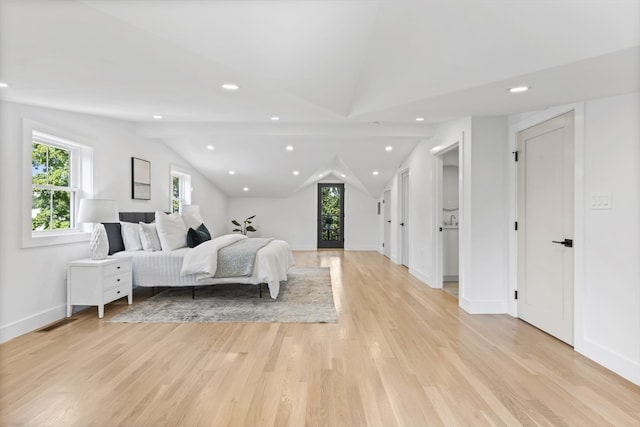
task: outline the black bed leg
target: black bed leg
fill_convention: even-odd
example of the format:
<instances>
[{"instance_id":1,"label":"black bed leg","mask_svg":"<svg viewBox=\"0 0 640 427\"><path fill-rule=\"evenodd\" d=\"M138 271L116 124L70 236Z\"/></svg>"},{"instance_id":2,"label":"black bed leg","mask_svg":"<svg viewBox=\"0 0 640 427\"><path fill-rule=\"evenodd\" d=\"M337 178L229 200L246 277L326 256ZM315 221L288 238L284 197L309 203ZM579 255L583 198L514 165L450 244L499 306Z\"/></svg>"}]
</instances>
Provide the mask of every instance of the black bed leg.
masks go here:
<instances>
[{"instance_id":1,"label":"black bed leg","mask_svg":"<svg viewBox=\"0 0 640 427\"><path fill-rule=\"evenodd\" d=\"M259 286L259 295L261 299L262 297L262 283L260 283Z\"/></svg>"},{"instance_id":2,"label":"black bed leg","mask_svg":"<svg viewBox=\"0 0 640 427\"><path fill-rule=\"evenodd\" d=\"M192 299L195 300L195 286L192 286Z\"/></svg>"}]
</instances>

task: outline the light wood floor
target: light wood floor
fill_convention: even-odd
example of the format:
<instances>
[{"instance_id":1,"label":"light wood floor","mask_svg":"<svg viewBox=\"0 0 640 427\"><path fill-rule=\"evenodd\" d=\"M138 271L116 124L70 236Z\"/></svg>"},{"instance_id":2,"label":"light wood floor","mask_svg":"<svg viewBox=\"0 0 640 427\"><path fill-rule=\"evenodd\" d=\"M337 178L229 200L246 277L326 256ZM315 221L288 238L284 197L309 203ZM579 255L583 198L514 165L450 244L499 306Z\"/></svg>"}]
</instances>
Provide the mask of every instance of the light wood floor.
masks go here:
<instances>
[{"instance_id":1,"label":"light wood floor","mask_svg":"<svg viewBox=\"0 0 640 427\"><path fill-rule=\"evenodd\" d=\"M330 266L339 320L338 324L110 324L98 319L94 307L74 315L75 321L48 332L35 332L0 345L0 426L382 426L565 426L640 426L640 389L576 353L573 349L525 323L505 315L469 315L457 307L457 300L443 291L431 289L376 252L319 251L294 253L298 266ZM105 319L127 308L124 300L106 306Z\"/></svg>"}]
</instances>

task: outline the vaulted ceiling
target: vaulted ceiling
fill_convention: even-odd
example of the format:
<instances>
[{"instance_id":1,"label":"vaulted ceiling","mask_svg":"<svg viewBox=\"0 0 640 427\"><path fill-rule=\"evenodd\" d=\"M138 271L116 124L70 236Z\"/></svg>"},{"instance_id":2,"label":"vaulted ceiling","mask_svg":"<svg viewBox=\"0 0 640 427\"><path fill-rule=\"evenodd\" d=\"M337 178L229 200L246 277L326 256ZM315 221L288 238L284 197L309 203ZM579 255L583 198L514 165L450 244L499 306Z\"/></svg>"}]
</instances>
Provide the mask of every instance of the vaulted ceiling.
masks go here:
<instances>
[{"instance_id":1,"label":"vaulted ceiling","mask_svg":"<svg viewBox=\"0 0 640 427\"><path fill-rule=\"evenodd\" d=\"M1 99L134 121L140 134L168 144L228 195L285 197L328 174L354 185L373 196L379 195L390 177L419 141L431 137L436 122L469 115L500 115L543 109L549 106L640 90L640 3L636 0L251 0L224 1L206 0L0 0L0 80L11 84L0 92ZM507 89L516 85L529 85L530 91L513 96ZM236 83L240 89L231 92L220 88L223 83Z\"/></svg>"}]
</instances>

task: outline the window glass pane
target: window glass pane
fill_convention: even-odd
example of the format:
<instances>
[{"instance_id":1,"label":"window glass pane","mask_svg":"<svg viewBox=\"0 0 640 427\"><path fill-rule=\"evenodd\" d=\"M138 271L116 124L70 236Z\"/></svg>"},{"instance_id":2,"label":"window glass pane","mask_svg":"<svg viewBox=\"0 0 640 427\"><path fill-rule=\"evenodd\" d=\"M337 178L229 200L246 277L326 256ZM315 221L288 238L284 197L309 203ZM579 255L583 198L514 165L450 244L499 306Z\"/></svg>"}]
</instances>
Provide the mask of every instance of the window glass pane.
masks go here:
<instances>
[{"instance_id":1,"label":"window glass pane","mask_svg":"<svg viewBox=\"0 0 640 427\"><path fill-rule=\"evenodd\" d=\"M49 183L51 185L60 186L69 187L70 155L70 151L55 147L50 146L49 149L48 161Z\"/></svg>"},{"instance_id":2,"label":"window glass pane","mask_svg":"<svg viewBox=\"0 0 640 427\"><path fill-rule=\"evenodd\" d=\"M32 219L32 231L50 230L51 216L51 200L52 192L48 190L32 190L32 211L31 215Z\"/></svg>"},{"instance_id":3,"label":"window glass pane","mask_svg":"<svg viewBox=\"0 0 640 427\"><path fill-rule=\"evenodd\" d=\"M48 146L43 144L39 144L34 142L32 146L32 183L35 184L44 185L48 184L47 168Z\"/></svg>"},{"instance_id":4,"label":"window glass pane","mask_svg":"<svg viewBox=\"0 0 640 427\"><path fill-rule=\"evenodd\" d=\"M66 191L53 191L52 200L52 220L51 229L67 229L71 228L71 193Z\"/></svg>"},{"instance_id":5,"label":"window glass pane","mask_svg":"<svg viewBox=\"0 0 640 427\"><path fill-rule=\"evenodd\" d=\"M173 198L178 199L180 198L180 178L177 176L173 176L172 179Z\"/></svg>"}]
</instances>

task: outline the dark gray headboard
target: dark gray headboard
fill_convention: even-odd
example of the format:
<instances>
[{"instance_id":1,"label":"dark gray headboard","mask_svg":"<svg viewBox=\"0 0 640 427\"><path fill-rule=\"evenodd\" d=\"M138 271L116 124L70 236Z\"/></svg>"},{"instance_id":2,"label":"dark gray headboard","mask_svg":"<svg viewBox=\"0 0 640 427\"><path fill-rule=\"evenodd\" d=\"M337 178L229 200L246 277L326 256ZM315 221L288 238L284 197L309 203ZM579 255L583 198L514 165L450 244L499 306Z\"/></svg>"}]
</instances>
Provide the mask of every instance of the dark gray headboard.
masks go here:
<instances>
[{"instance_id":1,"label":"dark gray headboard","mask_svg":"<svg viewBox=\"0 0 640 427\"><path fill-rule=\"evenodd\" d=\"M120 221L126 222L139 223L139 222L150 223L155 220L155 212L120 212L119 215Z\"/></svg>"}]
</instances>

